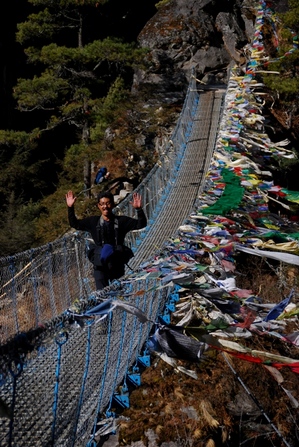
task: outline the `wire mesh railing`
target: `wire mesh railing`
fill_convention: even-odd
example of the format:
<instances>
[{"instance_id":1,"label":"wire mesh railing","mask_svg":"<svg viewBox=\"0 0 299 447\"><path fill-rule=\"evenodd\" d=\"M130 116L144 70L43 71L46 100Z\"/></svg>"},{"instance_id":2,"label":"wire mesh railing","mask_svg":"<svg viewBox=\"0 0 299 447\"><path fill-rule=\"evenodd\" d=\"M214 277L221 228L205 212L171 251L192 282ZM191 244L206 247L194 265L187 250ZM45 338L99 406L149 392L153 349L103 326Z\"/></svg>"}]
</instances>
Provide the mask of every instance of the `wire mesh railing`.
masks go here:
<instances>
[{"instance_id":1,"label":"wire mesh railing","mask_svg":"<svg viewBox=\"0 0 299 447\"><path fill-rule=\"evenodd\" d=\"M112 410L116 389L133 368L136 373L140 365L140 353L150 331L151 323L141 324L136 316L116 309L102 321L88 320L82 327L70 314L69 308L75 308L81 312L103 301L118 296L141 309L151 321L155 321L162 311L171 287L162 287L157 278L115 282L103 291L93 293L92 267L86 256L86 239L83 233L73 232L62 238L40 247L0 259L0 416L4 418L0 428L0 446L16 447L29 446L95 446L97 422L104 409ZM161 202L165 199L178 172L192 126L192 119L197 109L199 96L196 90L196 79L192 77L182 112L172 136L165 148L159 161L137 189L142 195L148 220L153 219ZM139 240L146 237L147 229L130 234L128 242L135 251ZM117 207L116 212L130 215L129 197Z\"/></svg>"},{"instance_id":2,"label":"wire mesh railing","mask_svg":"<svg viewBox=\"0 0 299 447\"><path fill-rule=\"evenodd\" d=\"M186 148L188 139L191 133L193 120L199 104L200 98L196 86L196 78L192 75L183 107L179 119L169 141L165 142L161 157L150 172L137 188L134 190L142 195L144 206L144 210L150 223L153 220L160 208L160 206L165 200L177 176ZM115 208L116 213L121 214L129 215L133 212L130 203L130 195ZM127 235L127 243L136 250L136 240L145 237L147 230L146 228L142 231L132 232Z\"/></svg>"},{"instance_id":3,"label":"wire mesh railing","mask_svg":"<svg viewBox=\"0 0 299 447\"><path fill-rule=\"evenodd\" d=\"M0 258L0 282L1 286L0 299L0 342L2 343L14 334L31 329L41 323L57 316L74 301L86 297L94 288L90 264L85 255L85 239L83 234L73 233L60 239L40 247L5 258ZM196 79L192 77L181 114L172 136L164 150L164 154L148 175L136 190L143 196L144 208L149 221L153 218L158 208L158 204L164 201L177 174L186 147L186 143L191 130L193 117L198 105L199 96L196 90ZM129 233L127 237L127 243L136 251L138 239L146 237L147 227L142 231ZM116 213L129 215L133 212L130 203L130 196L115 209Z\"/></svg>"},{"instance_id":4,"label":"wire mesh railing","mask_svg":"<svg viewBox=\"0 0 299 447\"><path fill-rule=\"evenodd\" d=\"M107 408L111 410L115 404L112 399L116 389L133 367L138 368L138 358L143 345L148 337L150 329L150 324L141 324L137 318L129 313L115 309L105 320L98 322L90 320L82 327L71 320L67 313L53 325L18 338L8 346L6 352L2 351L2 380L0 391L1 402L7 405L9 412L0 427L0 446L30 446L34 447L59 446L63 447L87 445L95 433L99 415ZM138 307L150 319L156 319L164 305L169 290L157 287L156 280L137 281L124 287L123 293L130 295L130 303ZM9 353L10 360L4 367L3 358Z\"/></svg>"},{"instance_id":5,"label":"wire mesh railing","mask_svg":"<svg viewBox=\"0 0 299 447\"><path fill-rule=\"evenodd\" d=\"M1 283L0 306L0 340L1 344L16 334L32 329L42 323L56 317L69 307L73 301L87 296L93 290L93 281L90 271L90 266L85 254L85 241L83 237L74 233L44 246L8 257L0 259L1 270L0 275Z\"/></svg>"}]
</instances>

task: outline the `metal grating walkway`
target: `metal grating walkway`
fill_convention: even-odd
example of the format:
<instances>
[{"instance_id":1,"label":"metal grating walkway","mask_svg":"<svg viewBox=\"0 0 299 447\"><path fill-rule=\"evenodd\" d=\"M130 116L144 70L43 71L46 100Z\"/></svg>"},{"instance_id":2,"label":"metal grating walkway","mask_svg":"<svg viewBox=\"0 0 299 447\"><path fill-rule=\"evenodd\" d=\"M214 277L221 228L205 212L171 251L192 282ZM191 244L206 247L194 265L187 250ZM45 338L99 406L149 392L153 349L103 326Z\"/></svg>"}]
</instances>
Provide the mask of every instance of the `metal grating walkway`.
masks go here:
<instances>
[{"instance_id":1,"label":"metal grating walkway","mask_svg":"<svg viewBox=\"0 0 299 447\"><path fill-rule=\"evenodd\" d=\"M133 269L143 262L151 257L164 243L168 239L174 235L179 227L189 215L199 192L203 184L207 170L208 170L215 145L222 107L225 90L209 90L201 93L198 109L193 124L192 129L181 164L177 177L173 184L169 194L159 211L157 218L149 222L150 228L147 235L140 244L134 258L129 262Z\"/></svg>"}]
</instances>

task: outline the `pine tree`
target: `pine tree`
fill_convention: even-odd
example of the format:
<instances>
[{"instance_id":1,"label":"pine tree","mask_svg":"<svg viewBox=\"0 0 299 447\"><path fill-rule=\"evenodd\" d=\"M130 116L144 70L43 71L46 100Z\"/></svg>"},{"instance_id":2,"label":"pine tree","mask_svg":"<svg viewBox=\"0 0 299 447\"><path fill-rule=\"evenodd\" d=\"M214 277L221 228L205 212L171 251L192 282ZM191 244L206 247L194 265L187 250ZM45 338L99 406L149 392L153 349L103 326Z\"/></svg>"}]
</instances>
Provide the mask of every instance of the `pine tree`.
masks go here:
<instances>
[{"instance_id":1,"label":"pine tree","mask_svg":"<svg viewBox=\"0 0 299 447\"><path fill-rule=\"evenodd\" d=\"M264 81L271 91L276 94L278 100L288 117L287 121L287 127L291 126L292 116L298 113L298 103L297 99L299 84L299 51L298 49L299 39L298 35L299 31L298 17L299 9L299 0L289 0L287 12L279 14L276 23L278 29L277 36L278 43L272 44L275 49L275 53L270 54L270 60L267 65L270 72L277 72L273 74L264 75Z\"/></svg>"},{"instance_id":2,"label":"pine tree","mask_svg":"<svg viewBox=\"0 0 299 447\"><path fill-rule=\"evenodd\" d=\"M97 120L99 115L96 111L103 106L105 97L117 78L129 70L142 59L144 52L132 44L125 43L108 37L103 40L91 40L96 31L89 28L90 20L100 13L101 6L108 0L28 0L37 9L36 13L29 15L27 21L18 25L17 40L21 45L26 45L25 51L29 63L34 64L34 75L32 79L19 79L14 91L19 110L25 112L38 112L41 123L40 132L50 131L67 123L72 127L77 153L86 154L84 158L84 187L88 196L91 180L91 162L88 149L92 141L91 130L94 126L98 126Z\"/></svg>"}]
</instances>

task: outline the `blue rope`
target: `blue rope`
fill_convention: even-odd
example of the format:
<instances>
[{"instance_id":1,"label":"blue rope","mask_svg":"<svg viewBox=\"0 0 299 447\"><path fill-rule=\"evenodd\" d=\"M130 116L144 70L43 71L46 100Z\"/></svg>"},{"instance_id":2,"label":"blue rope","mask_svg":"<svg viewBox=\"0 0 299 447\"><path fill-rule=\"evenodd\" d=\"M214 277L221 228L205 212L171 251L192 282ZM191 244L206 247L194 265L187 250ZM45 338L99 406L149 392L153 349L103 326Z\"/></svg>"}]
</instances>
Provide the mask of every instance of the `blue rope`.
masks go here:
<instances>
[{"instance_id":1,"label":"blue rope","mask_svg":"<svg viewBox=\"0 0 299 447\"><path fill-rule=\"evenodd\" d=\"M60 378L61 360L62 347L67 341L68 337L66 332L61 332L58 336L62 338L63 337L65 338L60 341L57 337L56 342L58 346L57 353L57 362L55 374L56 378L56 381L54 389L54 393L53 414L52 434L51 438L53 447L55 444L54 445L55 437L55 433L57 417L58 402L59 394L59 382Z\"/></svg>"},{"instance_id":2,"label":"blue rope","mask_svg":"<svg viewBox=\"0 0 299 447\"><path fill-rule=\"evenodd\" d=\"M12 259L9 265L9 271L11 272L12 280L12 294L13 312L14 318L16 331L14 332L18 333L19 331L19 325L18 318L17 305L16 290L15 271L15 267L13 259Z\"/></svg>"},{"instance_id":3,"label":"blue rope","mask_svg":"<svg viewBox=\"0 0 299 447\"><path fill-rule=\"evenodd\" d=\"M14 411L16 399L17 378L19 377L23 370L23 364L19 363L15 366L17 367L17 372L15 373L12 369L12 365L9 369L10 374L13 378L13 390L11 408L11 417L9 427L9 434L8 447L12 447L13 437L14 417Z\"/></svg>"},{"instance_id":4,"label":"blue rope","mask_svg":"<svg viewBox=\"0 0 299 447\"><path fill-rule=\"evenodd\" d=\"M32 276L33 292L34 303L35 313L35 325L37 326L39 322L39 309L38 290L38 282L35 274ZM31 262L33 265L35 260L34 256L34 252L35 251L31 250Z\"/></svg>"},{"instance_id":5,"label":"blue rope","mask_svg":"<svg viewBox=\"0 0 299 447\"><path fill-rule=\"evenodd\" d=\"M130 343L128 352L127 357L127 363L126 370L125 379L124 383L126 383L126 376L128 372L129 368L129 364L131 360L131 357L133 349L133 343L135 336L136 327L138 322L138 319L135 315L133 326L131 335L130 339ZM139 295L136 300L135 305L138 307L140 299ZM131 292L133 288L133 287L131 283L130 285ZM129 293L130 291L130 290L128 291ZM139 324L142 325L142 323ZM139 353L139 348L138 351Z\"/></svg>"},{"instance_id":6,"label":"blue rope","mask_svg":"<svg viewBox=\"0 0 299 447\"><path fill-rule=\"evenodd\" d=\"M141 348L142 348L141 344L143 329L144 324L140 323L139 328L139 333L137 349L137 353L135 361L135 367L134 365L133 369L138 369L138 357L140 354ZM145 293L143 296L143 302L142 311L145 312L147 305L148 295ZM149 279L147 278L145 282L145 287L146 291L148 289L148 285ZM151 315L152 305L153 300L151 300L151 304L150 311L149 315ZM139 281L139 291L140 289L141 281L140 283ZM154 293L154 292L155 291L151 292ZM155 282L156 284L156 279Z\"/></svg>"},{"instance_id":7,"label":"blue rope","mask_svg":"<svg viewBox=\"0 0 299 447\"><path fill-rule=\"evenodd\" d=\"M47 254L48 260L48 272L49 284L50 300L50 304L52 312L52 316L55 317L57 314L55 299L55 296L53 286L52 264L52 248L53 248L51 243L49 243L48 246Z\"/></svg>"},{"instance_id":8,"label":"blue rope","mask_svg":"<svg viewBox=\"0 0 299 447\"><path fill-rule=\"evenodd\" d=\"M156 286L157 282L158 281L154 280L154 287L151 294L152 296L150 302L149 316L153 315L152 314L152 312L154 300L156 293ZM148 322L147 325L147 339L148 337L152 327L152 323L150 322Z\"/></svg>"},{"instance_id":9,"label":"blue rope","mask_svg":"<svg viewBox=\"0 0 299 447\"><path fill-rule=\"evenodd\" d=\"M68 278L69 278L68 269L67 267L69 258L68 254L67 245L67 240L68 239L64 238L64 247L63 266L64 275L63 273L65 289L65 295L67 298L67 304L68 306L72 304L71 302L70 295L69 285ZM79 267L78 270L80 273L80 266L77 267ZM79 284L81 284L81 281L79 281Z\"/></svg>"},{"instance_id":10,"label":"blue rope","mask_svg":"<svg viewBox=\"0 0 299 447\"><path fill-rule=\"evenodd\" d=\"M94 321L92 321L86 324L88 324L88 330L86 344L85 364L85 368L82 381L80 394L77 409L75 418L75 422L73 436L71 445L72 447L75 445L77 428L83 401L84 394L86 382L88 375L89 366L90 362L90 358L91 336L91 326L93 325Z\"/></svg>"},{"instance_id":11,"label":"blue rope","mask_svg":"<svg viewBox=\"0 0 299 447\"><path fill-rule=\"evenodd\" d=\"M98 420L98 416L101 410L102 403L104 390L104 386L106 378L108 368L109 360L109 352L111 337L111 329L112 325L113 313L109 313L108 316L108 330L106 347L105 362L103 370L100 391L96 413L96 416L94 421L93 432L91 436L93 440L96 432L96 425Z\"/></svg>"},{"instance_id":12,"label":"blue rope","mask_svg":"<svg viewBox=\"0 0 299 447\"><path fill-rule=\"evenodd\" d=\"M124 340L124 334L126 319L126 312L123 312L122 320L121 333L120 344L119 349L119 353L115 370L114 382L113 383L112 390L113 390L111 395L110 400L107 411L110 411L112 403L113 397L113 395L115 391L117 383L117 380L120 363L122 355L123 346Z\"/></svg>"}]
</instances>

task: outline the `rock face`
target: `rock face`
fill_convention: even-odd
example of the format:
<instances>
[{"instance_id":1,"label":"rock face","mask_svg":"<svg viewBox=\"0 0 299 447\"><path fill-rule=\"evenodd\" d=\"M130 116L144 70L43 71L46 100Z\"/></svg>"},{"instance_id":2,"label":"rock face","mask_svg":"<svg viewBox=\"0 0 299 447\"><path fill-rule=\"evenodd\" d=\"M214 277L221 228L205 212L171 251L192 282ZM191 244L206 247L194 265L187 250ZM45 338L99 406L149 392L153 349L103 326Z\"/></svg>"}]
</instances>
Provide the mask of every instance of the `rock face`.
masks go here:
<instances>
[{"instance_id":1,"label":"rock face","mask_svg":"<svg viewBox=\"0 0 299 447\"><path fill-rule=\"evenodd\" d=\"M129 126L130 132L139 130L134 142L143 154L147 149L151 153L160 154L161 141L167 141L177 119L177 114L181 109L192 73L196 78L200 87L207 88L212 85L226 85L230 68L237 63L243 69L247 61L247 51L254 37L255 11L256 3L251 0L165 0L158 3L158 11L148 21L138 36L138 40L141 47L148 49L146 68L135 70L132 91L138 98L142 98L142 114L149 111L146 119ZM271 5L280 12L285 12L287 5L287 0L272 0ZM172 111L167 120L153 120L159 116L159 109L163 109L160 116L166 117L165 111ZM127 172L128 176L140 171L137 165L133 170ZM142 139L150 143L142 144ZM121 135L125 134L122 128ZM149 170L151 165L147 163ZM149 133L149 129L154 130Z\"/></svg>"},{"instance_id":2,"label":"rock face","mask_svg":"<svg viewBox=\"0 0 299 447\"><path fill-rule=\"evenodd\" d=\"M145 91L144 110L149 107L158 111L161 106L165 113L165 107L176 112L169 120L167 124L163 123L159 128L159 135L151 135L152 146L156 148L155 152L159 153L160 139L169 139L169 134L177 119L177 112L181 109L192 73L204 86L226 84L229 70L232 64L241 64L246 63L242 48L251 41L254 31L253 26L255 18L251 0L170 0L162 5L156 13L146 24L138 36L140 46L148 49L147 62L147 67L142 70L135 70L132 91L137 96ZM140 132L144 137L147 133L147 128L143 120ZM153 124L152 117L149 121L149 127ZM132 127L137 130L138 126L136 122ZM147 148L141 143L140 148Z\"/></svg>"},{"instance_id":3,"label":"rock face","mask_svg":"<svg viewBox=\"0 0 299 447\"><path fill-rule=\"evenodd\" d=\"M172 0L162 7L158 11L148 22L139 35L138 39L141 46L149 49L148 59L149 69L136 72L133 89L137 90L148 85L158 93L179 92L184 95L192 70L200 80L208 84L215 83L225 83L227 78L227 70L232 62L242 62L242 55L241 48L249 42L253 34L253 13L250 8L250 2L244 2L229 0L219 2L214 0Z\"/></svg>"}]
</instances>

